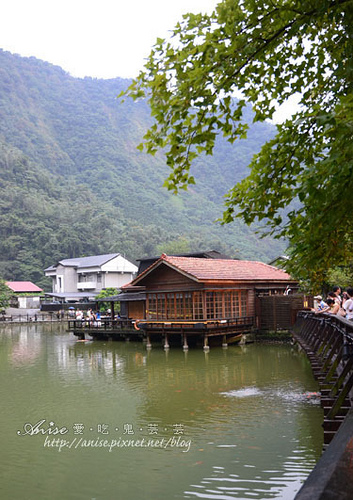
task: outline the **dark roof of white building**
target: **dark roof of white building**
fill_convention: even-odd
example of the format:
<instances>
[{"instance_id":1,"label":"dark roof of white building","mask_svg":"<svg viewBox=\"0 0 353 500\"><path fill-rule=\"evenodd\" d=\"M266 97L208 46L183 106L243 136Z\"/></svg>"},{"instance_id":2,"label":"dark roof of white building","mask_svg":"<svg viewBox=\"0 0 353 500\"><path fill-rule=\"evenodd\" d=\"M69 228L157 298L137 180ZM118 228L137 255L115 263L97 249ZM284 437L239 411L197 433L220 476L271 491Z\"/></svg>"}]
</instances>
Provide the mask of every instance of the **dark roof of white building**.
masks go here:
<instances>
[{"instance_id":1,"label":"dark roof of white building","mask_svg":"<svg viewBox=\"0 0 353 500\"><path fill-rule=\"evenodd\" d=\"M107 254L94 256L66 259L61 260L55 265L48 267L45 271L55 270L59 264L66 267L84 268L91 267L98 267L121 255L120 253L116 253L112 254Z\"/></svg>"}]
</instances>

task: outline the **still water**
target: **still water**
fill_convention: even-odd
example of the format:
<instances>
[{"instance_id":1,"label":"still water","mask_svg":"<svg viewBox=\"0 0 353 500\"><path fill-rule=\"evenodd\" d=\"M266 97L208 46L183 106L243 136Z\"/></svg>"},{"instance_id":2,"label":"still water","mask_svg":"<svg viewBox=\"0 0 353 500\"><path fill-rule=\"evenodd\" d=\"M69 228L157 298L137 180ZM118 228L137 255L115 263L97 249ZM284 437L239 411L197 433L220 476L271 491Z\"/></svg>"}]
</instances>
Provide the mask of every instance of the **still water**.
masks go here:
<instances>
[{"instance_id":1,"label":"still water","mask_svg":"<svg viewBox=\"0 0 353 500\"><path fill-rule=\"evenodd\" d=\"M168 353L158 346L147 352L143 343L107 342L79 342L61 326L53 325L8 326L0 328L0 434L1 438L0 499L13 500L63 500L217 499L292 499L321 455L323 436L321 425L323 416L320 406L304 394L318 390L305 355L290 345L260 345L232 346L227 349L213 348L206 354L201 348L186 352L174 347Z\"/></svg>"}]
</instances>

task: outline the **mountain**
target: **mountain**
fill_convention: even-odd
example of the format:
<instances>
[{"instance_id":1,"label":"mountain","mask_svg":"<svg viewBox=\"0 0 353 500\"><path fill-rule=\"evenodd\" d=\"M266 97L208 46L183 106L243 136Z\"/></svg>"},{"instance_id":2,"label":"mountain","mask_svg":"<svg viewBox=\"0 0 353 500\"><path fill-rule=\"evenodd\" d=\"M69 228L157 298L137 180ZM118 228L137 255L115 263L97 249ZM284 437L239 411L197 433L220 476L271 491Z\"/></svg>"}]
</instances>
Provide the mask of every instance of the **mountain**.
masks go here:
<instances>
[{"instance_id":1,"label":"mountain","mask_svg":"<svg viewBox=\"0 0 353 500\"><path fill-rule=\"evenodd\" d=\"M0 236L0 276L8 280L30 280L44 286L43 269L59 259L93 254L119 252L131 260L161 253L192 252L215 249L234 257L267 261L283 252L284 244L269 238L261 239L249 228L239 221L224 227L212 222L221 216L223 196L232 185L247 174L246 167L252 156L274 133L274 127L267 123L251 125L247 140L231 145L221 138L217 143L214 155L200 158L194 165L195 186L178 196L170 194L162 185L169 172L161 152L152 157L138 151L137 147L151 122L149 109L145 102L120 101L116 96L131 82L120 78L107 80L74 78L60 68L32 57L25 58L0 50L0 187L1 191ZM251 111L247 110L246 120L251 121Z\"/></svg>"}]
</instances>

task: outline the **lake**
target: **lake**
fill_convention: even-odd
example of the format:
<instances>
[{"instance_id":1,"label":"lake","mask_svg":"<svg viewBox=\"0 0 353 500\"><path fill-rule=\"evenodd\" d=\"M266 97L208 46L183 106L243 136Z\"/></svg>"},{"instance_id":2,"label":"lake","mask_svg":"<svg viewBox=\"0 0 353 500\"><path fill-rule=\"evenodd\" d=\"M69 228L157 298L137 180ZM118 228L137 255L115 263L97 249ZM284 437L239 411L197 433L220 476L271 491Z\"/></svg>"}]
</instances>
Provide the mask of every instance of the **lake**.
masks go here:
<instances>
[{"instance_id":1,"label":"lake","mask_svg":"<svg viewBox=\"0 0 353 500\"><path fill-rule=\"evenodd\" d=\"M144 343L120 342L80 342L61 325L54 324L8 325L0 327L0 383L1 465L0 498L12 500L63 500L217 499L292 499L320 457L323 443L323 412L317 401L307 396L319 390L305 354L289 344L230 346L226 349L212 348L206 353L201 349L172 348L166 352L158 345L147 351Z\"/></svg>"}]
</instances>

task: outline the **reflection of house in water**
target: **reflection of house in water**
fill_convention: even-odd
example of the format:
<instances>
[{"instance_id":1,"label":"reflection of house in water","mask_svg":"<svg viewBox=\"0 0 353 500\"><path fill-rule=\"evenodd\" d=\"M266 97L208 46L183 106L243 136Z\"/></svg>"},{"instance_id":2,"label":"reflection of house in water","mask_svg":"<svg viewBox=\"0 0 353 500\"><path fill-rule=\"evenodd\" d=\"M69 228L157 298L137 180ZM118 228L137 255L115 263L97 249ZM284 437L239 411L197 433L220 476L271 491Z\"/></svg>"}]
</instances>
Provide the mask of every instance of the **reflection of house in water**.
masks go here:
<instances>
[{"instance_id":1,"label":"reflection of house in water","mask_svg":"<svg viewBox=\"0 0 353 500\"><path fill-rule=\"evenodd\" d=\"M11 329L11 336L13 340L11 358L12 363L16 366L31 365L35 364L40 356L42 348L40 335L38 335L35 328L25 325L16 325L15 329Z\"/></svg>"},{"instance_id":2,"label":"reflection of house in water","mask_svg":"<svg viewBox=\"0 0 353 500\"><path fill-rule=\"evenodd\" d=\"M104 373L104 375L115 376L123 374L124 366L124 361L118 352L108 348L95 345L93 346L75 344L68 349L65 345L66 353L65 368L69 368L76 371L77 376L81 377L85 380L87 376L96 373ZM58 362L64 361L58 357Z\"/></svg>"}]
</instances>

